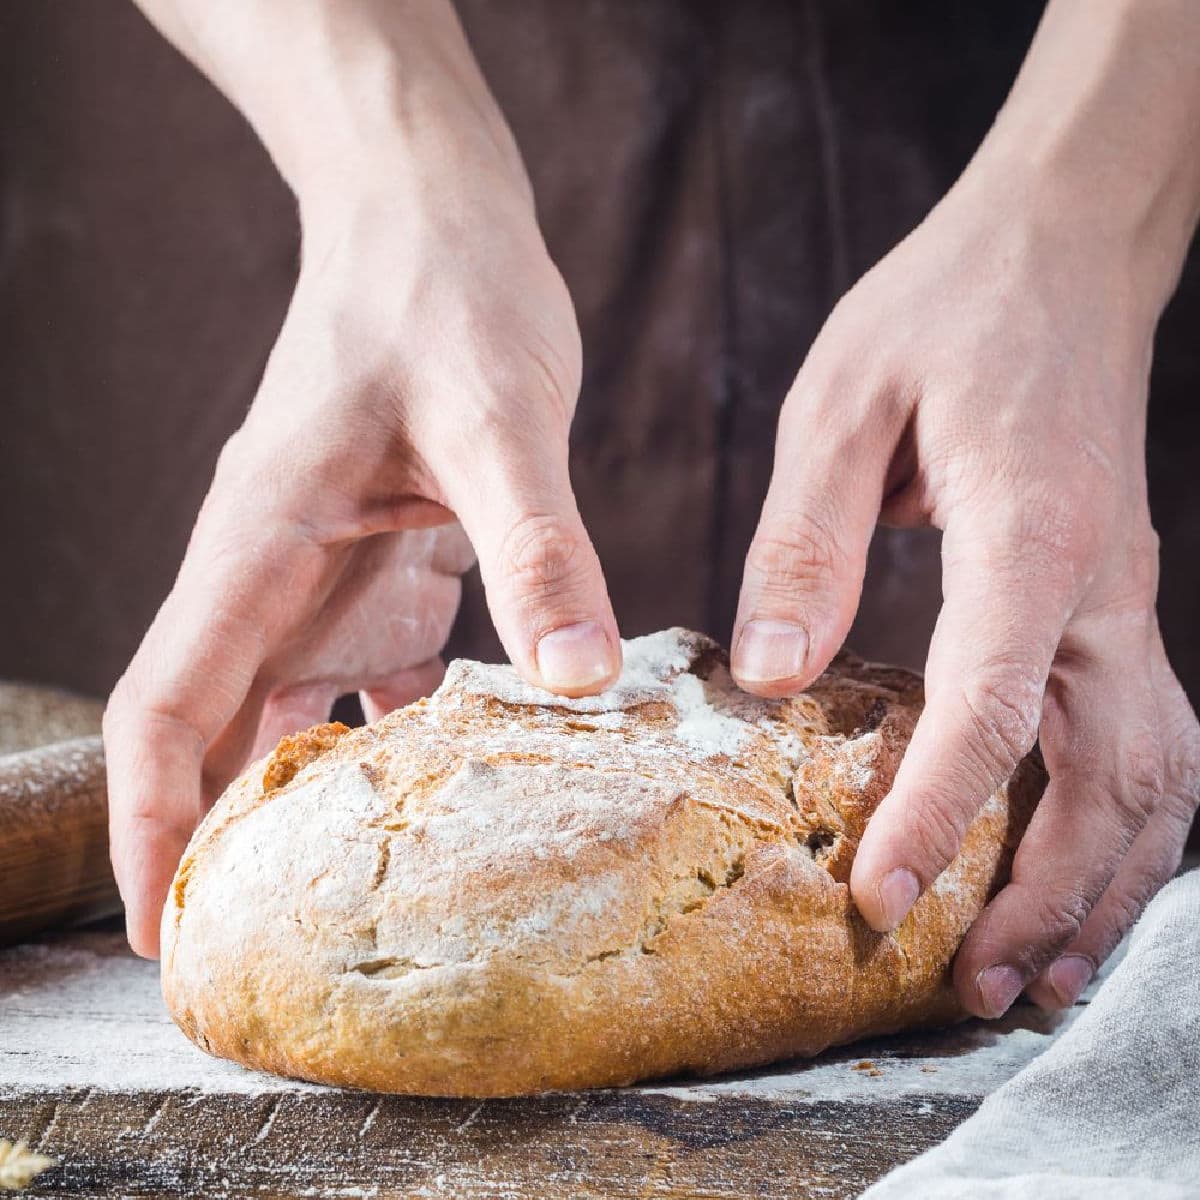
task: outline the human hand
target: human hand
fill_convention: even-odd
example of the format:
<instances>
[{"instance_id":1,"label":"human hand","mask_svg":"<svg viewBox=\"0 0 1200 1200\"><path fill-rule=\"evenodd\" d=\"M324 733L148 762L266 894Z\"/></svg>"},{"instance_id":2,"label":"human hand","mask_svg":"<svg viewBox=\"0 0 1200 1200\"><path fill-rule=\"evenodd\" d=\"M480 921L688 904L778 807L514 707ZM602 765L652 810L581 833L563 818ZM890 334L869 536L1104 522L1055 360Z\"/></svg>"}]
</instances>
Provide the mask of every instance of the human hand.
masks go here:
<instances>
[{"instance_id":1,"label":"human hand","mask_svg":"<svg viewBox=\"0 0 1200 1200\"><path fill-rule=\"evenodd\" d=\"M135 951L156 954L159 912L176 865L196 822L233 775L291 730L325 720L337 694L359 689L369 718L427 692L441 676L440 652L457 608L461 574L478 554L491 611L506 650L526 679L572 695L598 690L619 671L620 645L600 569L575 505L567 473L567 433L580 382L579 340L571 302L540 238L524 173L501 153L439 179L409 171L341 193L301 196L304 256L295 295L249 415L223 451L176 583L112 697L105 718L113 860Z\"/></svg>"},{"instance_id":2,"label":"human hand","mask_svg":"<svg viewBox=\"0 0 1200 1200\"><path fill-rule=\"evenodd\" d=\"M969 822L1039 737L1051 782L1016 853L1010 879L969 931L955 963L955 985L964 1007L982 1017L1002 1014L1024 987L1044 1006L1070 1005L1179 860L1200 784L1200 728L1165 658L1156 618L1157 544L1147 511L1143 421L1151 346L1159 299L1140 288L1139 259L1119 238L1099 248L1054 226L1011 179L1002 187L981 176L967 177L917 230L844 297L814 344L782 409L772 483L748 558L734 636L732 671L742 687L766 696L788 695L811 682L842 643L857 608L870 536L877 518L899 525L931 524L943 530L943 605L928 655L925 710L890 792L869 824L853 865L851 892L864 918L878 931L892 930L956 854Z\"/></svg>"}]
</instances>

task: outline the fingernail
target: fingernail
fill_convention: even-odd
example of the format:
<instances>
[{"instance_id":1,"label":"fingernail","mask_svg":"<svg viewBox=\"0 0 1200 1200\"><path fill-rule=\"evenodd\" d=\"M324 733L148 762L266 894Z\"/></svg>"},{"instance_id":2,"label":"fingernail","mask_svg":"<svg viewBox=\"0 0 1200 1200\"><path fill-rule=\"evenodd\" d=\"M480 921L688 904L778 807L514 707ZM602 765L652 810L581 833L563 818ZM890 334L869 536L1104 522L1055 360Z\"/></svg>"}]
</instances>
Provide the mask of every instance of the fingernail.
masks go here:
<instances>
[{"instance_id":1,"label":"fingernail","mask_svg":"<svg viewBox=\"0 0 1200 1200\"><path fill-rule=\"evenodd\" d=\"M1060 957L1047 970L1047 981L1063 1007L1070 1007L1075 1003L1094 975L1093 965L1084 956L1071 954Z\"/></svg>"},{"instance_id":2,"label":"fingernail","mask_svg":"<svg viewBox=\"0 0 1200 1200\"><path fill-rule=\"evenodd\" d=\"M920 893L919 881L913 872L906 868L898 868L889 872L879 883L877 893L881 914L889 929L894 929L902 922L915 903Z\"/></svg>"},{"instance_id":3,"label":"fingernail","mask_svg":"<svg viewBox=\"0 0 1200 1200\"><path fill-rule=\"evenodd\" d=\"M1015 968L1002 964L983 969L977 976L976 984L986 1015L993 1018L1003 1015L1011 1006L1023 988L1022 978Z\"/></svg>"},{"instance_id":4,"label":"fingernail","mask_svg":"<svg viewBox=\"0 0 1200 1200\"><path fill-rule=\"evenodd\" d=\"M613 674L616 666L612 646L599 624L593 621L586 621L556 629L544 635L537 644L536 653L538 670L544 685L551 691L574 691L591 689L605 681Z\"/></svg>"},{"instance_id":5,"label":"fingernail","mask_svg":"<svg viewBox=\"0 0 1200 1200\"><path fill-rule=\"evenodd\" d=\"M770 682L792 678L802 673L807 655L809 638L804 628L794 623L771 620L754 619L742 626L733 655L735 673L739 678L751 682Z\"/></svg>"}]
</instances>

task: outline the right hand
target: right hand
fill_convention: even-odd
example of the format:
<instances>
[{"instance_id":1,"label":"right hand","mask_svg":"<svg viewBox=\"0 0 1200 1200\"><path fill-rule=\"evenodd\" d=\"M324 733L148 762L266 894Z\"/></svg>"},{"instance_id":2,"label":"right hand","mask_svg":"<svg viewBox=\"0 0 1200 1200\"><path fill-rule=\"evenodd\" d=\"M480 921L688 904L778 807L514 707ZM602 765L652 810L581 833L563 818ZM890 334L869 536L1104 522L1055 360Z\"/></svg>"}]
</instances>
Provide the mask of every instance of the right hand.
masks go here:
<instances>
[{"instance_id":1,"label":"right hand","mask_svg":"<svg viewBox=\"0 0 1200 1200\"><path fill-rule=\"evenodd\" d=\"M528 681L569 696L599 691L620 671L620 644L600 567L576 507L568 476L566 440L580 382L580 341L569 295L541 240L524 172L504 165L456 175L449 190L403 176L352 200L303 205L304 257L293 301L246 422L225 447L173 588L112 696L105 717L112 857L134 950L149 957L157 953L159 916L173 873L196 823L230 779L286 732L325 720L337 694L359 689L370 717L428 692L441 676L440 652L458 604L460 576L477 552L492 616L511 661Z\"/></svg>"}]
</instances>

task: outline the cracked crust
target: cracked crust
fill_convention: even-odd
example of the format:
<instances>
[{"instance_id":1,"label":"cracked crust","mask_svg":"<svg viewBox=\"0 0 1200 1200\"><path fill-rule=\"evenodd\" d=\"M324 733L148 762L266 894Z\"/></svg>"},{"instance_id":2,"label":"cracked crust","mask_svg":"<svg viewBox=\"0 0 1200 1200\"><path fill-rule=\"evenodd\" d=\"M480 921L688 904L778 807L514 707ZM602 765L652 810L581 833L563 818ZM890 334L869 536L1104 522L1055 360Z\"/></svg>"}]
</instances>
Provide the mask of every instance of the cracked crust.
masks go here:
<instances>
[{"instance_id":1,"label":"cracked crust","mask_svg":"<svg viewBox=\"0 0 1200 1200\"><path fill-rule=\"evenodd\" d=\"M700 635L674 630L626 643L626 671L604 696L567 700L527 687L507 668L455 662L438 693L360 730L326 725L288 739L234 783L198 829L179 870L163 920L163 991L176 1022L202 1048L251 1066L321 1082L396 1092L481 1097L619 1084L681 1072L708 1073L809 1054L854 1038L962 1017L949 987L948 966L962 936L1000 882L1045 778L1032 760L981 810L958 857L893 936L870 932L849 900L846 880L867 820L889 787L922 704L919 677L843 655L801 698L761 702L735 689L719 646Z\"/></svg>"}]
</instances>

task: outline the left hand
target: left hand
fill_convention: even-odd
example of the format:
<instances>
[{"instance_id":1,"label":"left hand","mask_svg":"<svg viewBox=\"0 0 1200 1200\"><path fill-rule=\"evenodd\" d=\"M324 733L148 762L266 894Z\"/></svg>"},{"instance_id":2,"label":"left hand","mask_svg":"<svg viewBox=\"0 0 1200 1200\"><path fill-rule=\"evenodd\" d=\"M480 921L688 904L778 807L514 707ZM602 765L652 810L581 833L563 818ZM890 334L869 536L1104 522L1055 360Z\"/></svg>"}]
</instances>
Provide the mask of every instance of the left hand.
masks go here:
<instances>
[{"instance_id":1,"label":"left hand","mask_svg":"<svg viewBox=\"0 0 1200 1200\"><path fill-rule=\"evenodd\" d=\"M1155 612L1158 553L1147 504L1143 443L1148 374L1157 307L1139 289L1137 259L1123 243L1096 246L1053 222L1015 186L968 178L840 302L808 355L781 413L772 483L748 558L733 641L733 672L740 685L765 697L790 694L810 683L840 646L855 614L876 518L900 525L931 524L943 530L943 603L927 662L927 704L897 777L866 831L850 878L853 898L872 928L892 930L956 854L968 824L1039 738L1051 781L1015 856L1010 880L973 925L955 961L955 984L964 1007L981 1017L1001 1015L1023 989L1044 1006L1070 1005L1152 896L1176 869L1198 798L1200 728L1164 654Z\"/></svg>"}]
</instances>

